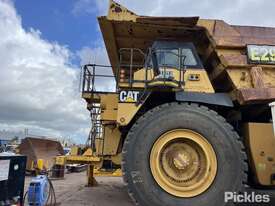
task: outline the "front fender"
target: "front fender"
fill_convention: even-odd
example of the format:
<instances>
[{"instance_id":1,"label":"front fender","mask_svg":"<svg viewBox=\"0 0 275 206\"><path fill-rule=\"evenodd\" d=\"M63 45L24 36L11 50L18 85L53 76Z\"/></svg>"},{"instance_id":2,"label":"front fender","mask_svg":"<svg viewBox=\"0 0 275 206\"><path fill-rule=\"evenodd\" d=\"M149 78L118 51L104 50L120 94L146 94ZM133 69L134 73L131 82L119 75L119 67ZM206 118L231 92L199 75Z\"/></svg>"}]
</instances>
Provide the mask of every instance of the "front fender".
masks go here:
<instances>
[{"instance_id":1,"label":"front fender","mask_svg":"<svg viewBox=\"0 0 275 206\"><path fill-rule=\"evenodd\" d=\"M187 92L179 91L181 92L176 92L176 100L182 102L193 102L204 103L214 105L216 105L228 107L232 107L234 106L232 101L229 95L225 93L207 93L191 92Z\"/></svg>"}]
</instances>

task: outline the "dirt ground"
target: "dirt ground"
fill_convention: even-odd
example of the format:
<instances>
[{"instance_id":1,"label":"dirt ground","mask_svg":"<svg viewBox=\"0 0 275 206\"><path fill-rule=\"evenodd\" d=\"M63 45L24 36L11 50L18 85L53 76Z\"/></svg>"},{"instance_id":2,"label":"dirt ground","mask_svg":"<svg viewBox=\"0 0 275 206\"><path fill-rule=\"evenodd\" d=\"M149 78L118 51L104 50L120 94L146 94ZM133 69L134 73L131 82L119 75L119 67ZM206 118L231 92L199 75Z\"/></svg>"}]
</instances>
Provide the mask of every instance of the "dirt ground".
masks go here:
<instances>
[{"instance_id":1,"label":"dirt ground","mask_svg":"<svg viewBox=\"0 0 275 206\"><path fill-rule=\"evenodd\" d=\"M127 193L127 190L125 186L121 177L96 177L97 183L98 181L98 186L94 187L85 187L86 182L87 184L86 175L86 172L76 173L65 174L65 180L52 180L57 198L57 202L65 206L111 206L135 206L132 202ZM27 190L31 177L26 177L25 186Z\"/></svg>"},{"instance_id":2,"label":"dirt ground","mask_svg":"<svg viewBox=\"0 0 275 206\"><path fill-rule=\"evenodd\" d=\"M98 186L94 187L86 187L87 181L86 176L86 172L79 173L73 173L65 174L65 178L61 180L52 180L57 198L57 203L59 203L63 206L126 206L134 206L129 196L128 197L126 186L125 186L121 177L96 177L97 183L98 181ZM270 194L272 203L271 204L273 206L275 205L275 192L273 191L270 193L266 191L262 191L263 194ZM32 177L26 177L25 186L25 192L27 189L30 181ZM257 204L249 204L249 206L255 205L260 206ZM259 205L264 206L263 203ZM266 205L270 206L270 204Z\"/></svg>"}]
</instances>

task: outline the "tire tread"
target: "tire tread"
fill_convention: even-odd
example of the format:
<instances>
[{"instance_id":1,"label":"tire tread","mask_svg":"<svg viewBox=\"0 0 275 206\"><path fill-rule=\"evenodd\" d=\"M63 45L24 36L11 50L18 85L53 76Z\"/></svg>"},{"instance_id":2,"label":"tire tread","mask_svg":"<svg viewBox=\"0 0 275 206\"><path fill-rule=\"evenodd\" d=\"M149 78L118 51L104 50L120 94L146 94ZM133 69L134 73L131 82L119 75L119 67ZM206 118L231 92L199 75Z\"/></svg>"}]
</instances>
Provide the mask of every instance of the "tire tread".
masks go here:
<instances>
[{"instance_id":1,"label":"tire tread","mask_svg":"<svg viewBox=\"0 0 275 206\"><path fill-rule=\"evenodd\" d=\"M238 145L240 152L241 150L242 166L242 172L241 177L242 181L242 185L239 185L239 188L242 190L238 192L242 192L244 191L247 184L248 163L247 156L245 152L245 148L241 139L237 132L234 130L233 126L228 123L225 118L220 115L215 111L210 109L204 105L200 105L196 103L190 103L175 102L171 103L166 103L158 106L150 110L141 116L132 127L128 133L128 134L125 140L122 152L122 169L123 177L124 181L127 186L127 188L130 188L129 187L127 175L127 172L125 168L126 162L126 157L128 152L127 149L128 143L129 145L131 140L134 133L134 132L140 123L145 119L146 119L155 113L159 112L165 108L183 106L181 107L186 107L192 109L198 110L208 115L222 123L227 130L230 131L231 135L229 135L233 140L238 141ZM139 204L135 195L130 189L127 190L129 195L135 204L135 205L139 206Z\"/></svg>"}]
</instances>

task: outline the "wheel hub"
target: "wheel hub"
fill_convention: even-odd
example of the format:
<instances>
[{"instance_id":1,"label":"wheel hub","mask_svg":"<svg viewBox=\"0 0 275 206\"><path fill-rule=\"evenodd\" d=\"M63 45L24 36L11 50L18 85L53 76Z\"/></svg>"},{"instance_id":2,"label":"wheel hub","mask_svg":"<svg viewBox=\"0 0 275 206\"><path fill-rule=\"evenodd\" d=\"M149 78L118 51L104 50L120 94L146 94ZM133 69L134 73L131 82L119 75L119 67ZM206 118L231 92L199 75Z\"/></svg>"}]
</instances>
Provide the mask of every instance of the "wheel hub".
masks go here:
<instances>
[{"instance_id":1,"label":"wheel hub","mask_svg":"<svg viewBox=\"0 0 275 206\"><path fill-rule=\"evenodd\" d=\"M180 130L173 130L162 135L155 143L151 151L150 160L150 167L155 180L165 191L176 196L183 197L193 197L200 194L210 187L214 180L217 170L217 161L215 153L209 142L202 136L194 131L182 129Z\"/></svg>"},{"instance_id":2,"label":"wheel hub","mask_svg":"<svg viewBox=\"0 0 275 206\"><path fill-rule=\"evenodd\" d=\"M184 151L180 151L182 152L178 152L176 156L176 157L173 158L173 162L175 167L178 169L182 170L186 168L190 165L190 156Z\"/></svg>"}]
</instances>

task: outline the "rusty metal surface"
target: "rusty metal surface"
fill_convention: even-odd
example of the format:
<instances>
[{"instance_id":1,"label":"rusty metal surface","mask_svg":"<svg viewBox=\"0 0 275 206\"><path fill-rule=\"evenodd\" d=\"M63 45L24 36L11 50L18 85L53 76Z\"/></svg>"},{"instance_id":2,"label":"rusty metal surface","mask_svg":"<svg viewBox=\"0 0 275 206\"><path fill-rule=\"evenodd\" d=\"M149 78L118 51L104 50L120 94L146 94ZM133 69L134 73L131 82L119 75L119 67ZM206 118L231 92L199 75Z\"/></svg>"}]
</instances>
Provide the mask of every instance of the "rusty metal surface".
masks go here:
<instances>
[{"instance_id":1,"label":"rusty metal surface","mask_svg":"<svg viewBox=\"0 0 275 206\"><path fill-rule=\"evenodd\" d=\"M219 47L244 47L248 44L260 44L275 45L275 28L262 27L246 26L240 26L230 25L225 22L220 20L216 20L215 22L215 26L213 29L213 37Z\"/></svg>"},{"instance_id":2,"label":"rusty metal surface","mask_svg":"<svg viewBox=\"0 0 275 206\"><path fill-rule=\"evenodd\" d=\"M267 103L275 100L275 88L249 88L245 89L239 89L237 92L237 99L240 104L244 104L259 103Z\"/></svg>"},{"instance_id":3,"label":"rusty metal surface","mask_svg":"<svg viewBox=\"0 0 275 206\"><path fill-rule=\"evenodd\" d=\"M246 67L248 64L247 57L246 55L234 54L222 54L220 57L219 55L220 59L220 60L225 67L229 66L234 67L243 67L241 66Z\"/></svg>"},{"instance_id":4,"label":"rusty metal surface","mask_svg":"<svg viewBox=\"0 0 275 206\"><path fill-rule=\"evenodd\" d=\"M263 71L261 67L252 67L250 71L251 77L252 77L252 81L254 88L263 88L265 87L265 83L263 79Z\"/></svg>"},{"instance_id":5,"label":"rusty metal surface","mask_svg":"<svg viewBox=\"0 0 275 206\"><path fill-rule=\"evenodd\" d=\"M142 17L137 17L136 22L139 23L156 25L173 26L187 26L192 27L196 26L197 23L199 19L199 17L158 17L140 16Z\"/></svg>"},{"instance_id":6,"label":"rusty metal surface","mask_svg":"<svg viewBox=\"0 0 275 206\"><path fill-rule=\"evenodd\" d=\"M60 143L60 142L48 139L35 138L31 137L26 137L28 138L23 139L21 144L19 146L19 153L27 156L27 170L31 170L32 161L35 162L39 159L43 159L43 160L48 166L47 170L48 169L54 164L54 157L60 155L64 155L63 147Z\"/></svg>"}]
</instances>

